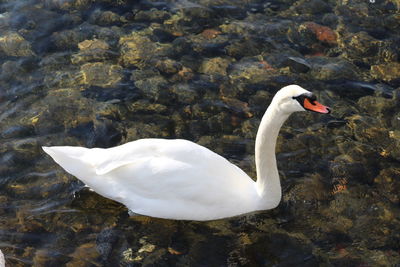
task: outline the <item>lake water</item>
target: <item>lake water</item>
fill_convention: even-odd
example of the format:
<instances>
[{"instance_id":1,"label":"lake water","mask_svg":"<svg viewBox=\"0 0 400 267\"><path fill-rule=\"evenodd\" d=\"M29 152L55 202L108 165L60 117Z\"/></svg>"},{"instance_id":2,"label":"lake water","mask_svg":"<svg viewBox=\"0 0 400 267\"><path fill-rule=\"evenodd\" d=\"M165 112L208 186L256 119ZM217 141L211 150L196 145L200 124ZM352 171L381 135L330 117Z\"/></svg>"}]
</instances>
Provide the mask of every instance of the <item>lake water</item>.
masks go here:
<instances>
[{"instance_id":1,"label":"lake water","mask_svg":"<svg viewBox=\"0 0 400 267\"><path fill-rule=\"evenodd\" d=\"M37 0L23 1L1 0L0 9L0 247L9 266L325 266L400 266L400 48L400 2L396 0L349 0L333 1L311 0L186 1ZM258 125L275 92L287 84L297 84L315 93L319 101L331 107L333 112L327 116L306 112L292 115L282 128L277 147L277 158L283 189L282 203L276 209L220 220L205 222L164 220L140 216L130 217L126 208L91 191L53 162L41 149L42 145L76 145L90 147L109 147L142 138L184 138L201 144L224 156L255 178L254 140Z\"/></svg>"}]
</instances>

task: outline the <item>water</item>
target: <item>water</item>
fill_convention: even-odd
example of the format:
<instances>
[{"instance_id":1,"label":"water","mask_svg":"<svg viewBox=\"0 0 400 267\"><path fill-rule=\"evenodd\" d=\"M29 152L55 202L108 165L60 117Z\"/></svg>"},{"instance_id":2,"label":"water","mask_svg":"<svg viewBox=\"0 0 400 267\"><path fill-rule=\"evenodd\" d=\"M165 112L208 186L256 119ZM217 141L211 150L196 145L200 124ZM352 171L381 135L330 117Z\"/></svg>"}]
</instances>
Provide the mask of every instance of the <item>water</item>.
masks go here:
<instances>
[{"instance_id":1,"label":"water","mask_svg":"<svg viewBox=\"0 0 400 267\"><path fill-rule=\"evenodd\" d=\"M0 1L0 247L9 266L137 266L141 265L174 266L393 266L400 262L399 209L400 171L399 38L400 21L398 1L185 1L123 1L34 0L30 1ZM277 155L283 190L283 200L277 209L223 220L207 222L186 222L156 219L143 216L130 217L126 208L89 190L75 178L65 173L39 148L43 145L77 145L91 147L109 147L141 138L155 137L188 139L203 145L224 156L255 177L254 154L254 139L260 119L275 91L293 82L315 92L320 102L332 107L332 114L325 116L309 113L294 114L285 124L278 140Z\"/></svg>"}]
</instances>

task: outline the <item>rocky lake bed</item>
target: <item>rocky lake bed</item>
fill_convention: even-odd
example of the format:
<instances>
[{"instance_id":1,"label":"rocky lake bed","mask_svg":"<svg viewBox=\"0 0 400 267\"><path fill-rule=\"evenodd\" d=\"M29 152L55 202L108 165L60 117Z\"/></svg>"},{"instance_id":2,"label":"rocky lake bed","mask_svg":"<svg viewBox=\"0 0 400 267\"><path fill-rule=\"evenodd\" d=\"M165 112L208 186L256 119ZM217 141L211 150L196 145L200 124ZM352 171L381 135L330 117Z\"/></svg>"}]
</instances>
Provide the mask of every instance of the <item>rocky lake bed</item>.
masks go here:
<instances>
[{"instance_id":1,"label":"rocky lake bed","mask_svg":"<svg viewBox=\"0 0 400 267\"><path fill-rule=\"evenodd\" d=\"M270 1L198 0L188 1L32 0L26 1L0 0L0 247L9 266L351 266L396 266L400 261L400 2L396 0L369 1L365 0L294 0ZM315 93L319 101L331 107L332 114L301 113L292 115L281 130L276 152L283 189L282 203L275 209L222 220L204 222L163 220L141 216L129 216L126 208L91 191L75 178L63 171L40 148L44 145L76 145L88 147L109 147L142 138L184 138L205 146L227 158L255 178L254 141L259 122L276 91L287 84L297 84Z\"/></svg>"}]
</instances>

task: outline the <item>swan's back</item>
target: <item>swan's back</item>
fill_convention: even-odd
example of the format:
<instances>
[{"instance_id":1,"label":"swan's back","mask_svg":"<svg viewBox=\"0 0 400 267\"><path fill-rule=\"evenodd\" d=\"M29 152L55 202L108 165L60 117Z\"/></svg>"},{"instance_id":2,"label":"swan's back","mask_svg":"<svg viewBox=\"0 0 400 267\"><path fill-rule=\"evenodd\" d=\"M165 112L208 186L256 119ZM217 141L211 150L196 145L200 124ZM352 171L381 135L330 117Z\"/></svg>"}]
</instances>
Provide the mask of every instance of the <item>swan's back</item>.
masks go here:
<instances>
[{"instance_id":1,"label":"swan's back","mask_svg":"<svg viewBox=\"0 0 400 267\"><path fill-rule=\"evenodd\" d=\"M240 169L224 158L206 148L186 140L177 139L173 140L161 139L142 139L119 146L107 149L96 148L92 149L77 147L52 147L43 149L58 163L67 171L81 180L99 194L125 204L129 209L136 213L163 218L206 220L232 216L252 211L256 205L255 201L259 199L256 194L255 183Z\"/></svg>"}]
</instances>

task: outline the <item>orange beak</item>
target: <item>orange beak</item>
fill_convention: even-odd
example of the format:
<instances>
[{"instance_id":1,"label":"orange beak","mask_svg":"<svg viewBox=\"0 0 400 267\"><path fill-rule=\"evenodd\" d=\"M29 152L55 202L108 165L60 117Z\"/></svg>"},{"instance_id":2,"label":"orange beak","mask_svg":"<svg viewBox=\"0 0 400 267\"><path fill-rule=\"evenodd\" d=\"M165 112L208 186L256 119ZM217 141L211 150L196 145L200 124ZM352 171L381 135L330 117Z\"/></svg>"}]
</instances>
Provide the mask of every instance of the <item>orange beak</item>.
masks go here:
<instances>
[{"instance_id":1,"label":"orange beak","mask_svg":"<svg viewBox=\"0 0 400 267\"><path fill-rule=\"evenodd\" d=\"M331 112L330 111L329 107L325 106L321 104L316 101L310 102L311 101L307 98L305 98L304 101L303 107L308 110L314 111L315 112L327 114Z\"/></svg>"}]
</instances>

